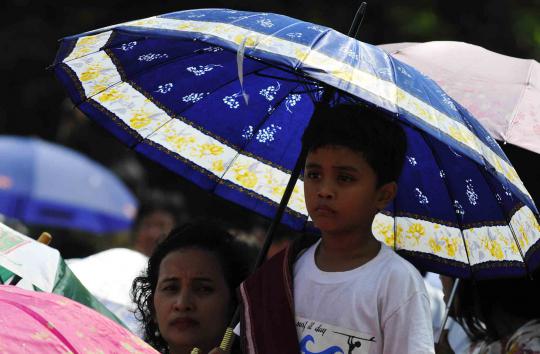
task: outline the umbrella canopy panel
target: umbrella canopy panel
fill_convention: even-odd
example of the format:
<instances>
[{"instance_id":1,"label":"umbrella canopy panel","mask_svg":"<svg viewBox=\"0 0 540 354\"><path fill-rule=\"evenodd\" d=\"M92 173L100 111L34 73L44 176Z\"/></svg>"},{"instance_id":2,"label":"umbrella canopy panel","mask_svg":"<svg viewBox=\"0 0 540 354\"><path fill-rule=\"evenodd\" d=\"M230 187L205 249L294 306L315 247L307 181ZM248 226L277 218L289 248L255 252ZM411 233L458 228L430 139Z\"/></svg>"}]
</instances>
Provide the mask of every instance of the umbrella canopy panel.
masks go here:
<instances>
[{"instance_id":1,"label":"umbrella canopy panel","mask_svg":"<svg viewBox=\"0 0 540 354\"><path fill-rule=\"evenodd\" d=\"M54 294L24 290L13 286L0 285L0 323L4 330L0 337L0 348L3 352L50 353L117 352L158 353L126 329L87 307L62 296Z\"/></svg>"},{"instance_id":2,"label":"umbrella canopy panel","mask_svg":"<svg viewBox=\"0 0 540 354\"><path fill-rule=\"evenodd\" d=\"M378 231L378 236L415 261L444 272L468 276L486 266L491 274L525 272L523 258L536 265L540 259L532 256L540 238L536 207L512 166L496 142L476 120L431 80L378 48L355 40L328 28L274 14L260 14L230 10L203 9L175 13L127 23L64 39L56 60L56 73L73 100L86 114L106 128L127 145L166 166L204 188L266 216L273 216L300 151L300 138L320 97L323 83L343 91L340 103L372 105L401 121L407 130L409 150L396 202L377 218L392 231L393 242ZM517 250L517 232L510 228L512 222L530 232L527 243L508 259L489 258L489 244L511 238ZM298 229L305 227L307 220L301 179L296 185L283 221ZM399 229L408 230L415 223L444 233L411 237L400 236ZM475 252L467 240L467 232L475 234L488 231L490 242ZM460 253L444 252L442 237L451 237L450 243L462 245ZM501 226L506 231L499 236L489 228ZM436 246L430 247L429 236L436 236Z\"/></svg>"},{"instance_id":3,"label":"umbrella canopy panel","mask_svg":"<svg viewBox=\"0 0 540 354\"><path fill-rule=\"evenodd\" d=\"M70 228L98 233L112 232L129 229L134 218L137 206L137 202L134 196L120 180L105 168L81 154L64 147L37 139L11 136L0 136L0 155L2 159L0 166L0 201L0 213L20 220L29 224L34 224Z\"/></svg>"}]
</instances>

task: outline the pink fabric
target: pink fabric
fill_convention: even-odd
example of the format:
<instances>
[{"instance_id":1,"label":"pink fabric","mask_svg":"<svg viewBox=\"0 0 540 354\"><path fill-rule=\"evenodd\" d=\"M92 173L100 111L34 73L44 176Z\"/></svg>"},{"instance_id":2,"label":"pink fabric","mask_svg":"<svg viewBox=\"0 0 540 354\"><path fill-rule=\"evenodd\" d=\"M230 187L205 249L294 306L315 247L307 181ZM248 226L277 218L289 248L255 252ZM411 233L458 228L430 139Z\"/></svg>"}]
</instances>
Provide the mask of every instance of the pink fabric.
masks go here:
<instances>
[{"instance_id":1,"label":"pink fabric","mask_svg":"<svg viewBox=\"0 0 540 354\"><path fill-rule=\"evenodd\" d=\"M379 46L396 58L414 67L435 81L448 94L472 113L495 138L535 152L540 154L540 65L537 61L515 58L492 52L481 47L461 42L440 41L421 43L398 43Z\"/></svg>"},{"instance_id":2,"label":"pink fabric","mask_svg":"<svg viewBox=\"0 0 540 354\"><path fill-rule=\"evenodd\" d=\"M130 332L107 318L87 307L64 297L55 294L40 292L34 292L11 286L1 285L0 290L0 327L2 331L0 338L0 353L158 353Z\"/></svg>"}]
</instances>

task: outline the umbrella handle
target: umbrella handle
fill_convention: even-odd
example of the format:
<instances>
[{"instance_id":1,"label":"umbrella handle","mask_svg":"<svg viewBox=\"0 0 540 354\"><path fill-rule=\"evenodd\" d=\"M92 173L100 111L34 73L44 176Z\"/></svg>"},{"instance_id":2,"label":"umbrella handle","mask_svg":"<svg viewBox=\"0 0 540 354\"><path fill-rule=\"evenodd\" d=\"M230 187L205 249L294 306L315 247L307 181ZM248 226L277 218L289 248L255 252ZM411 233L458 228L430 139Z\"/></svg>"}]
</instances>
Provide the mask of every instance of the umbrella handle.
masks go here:
<instances>
[{"instance_id":1,"label":"umbrella handle","mask_svg":"<svg viewBox=\"0 0 540 354\"><path fill-rule=\"evenodd\" d=\"M227 352L231 349L234 338L233 328L229 327L227 327L225 333L223 337L220 345L219 348L224 351Z\"/></svg>"},{"instance_id":2,"label":"umbrella handle","mask_svg":"<svg viewBox=\"0 0 540 354\"><path fill-rule=\"evenodd\" d=\"M37 240L37 242L47 245L49 244L52 239L52 236L48 233L43 231ZM21 279L22 279L19 275L15 275L9 283L8 285L11 285L16 286Z\"/></svg>"},{"instance_id":3,"label":"umbrella handle","mask_svg":"<svg viewBox=\"0 0 540 354\"><path fill-rule=\"evenodd\" d=\"M435 342L437 344L439 344L445 326L449 315L450 308L453 302L455 295L456 292L460 282L460 278L456 278L447 304L446 305L445 313Z\"/></svg>"},{"instance_id":4,"label":"umbrella handle","mask_svg":"<svg viewBox=\"0 0 540 354\"><path fill-rule=\"evenodd\" d=\"M230 353L229 352L232 346L232 344L234 340L234 335L233 328L229 327L227 327L219 348L220 349L226 353ZM190 354L201 354L200 349L198 348L193 348Z\"/></svg>"}]
</instances>

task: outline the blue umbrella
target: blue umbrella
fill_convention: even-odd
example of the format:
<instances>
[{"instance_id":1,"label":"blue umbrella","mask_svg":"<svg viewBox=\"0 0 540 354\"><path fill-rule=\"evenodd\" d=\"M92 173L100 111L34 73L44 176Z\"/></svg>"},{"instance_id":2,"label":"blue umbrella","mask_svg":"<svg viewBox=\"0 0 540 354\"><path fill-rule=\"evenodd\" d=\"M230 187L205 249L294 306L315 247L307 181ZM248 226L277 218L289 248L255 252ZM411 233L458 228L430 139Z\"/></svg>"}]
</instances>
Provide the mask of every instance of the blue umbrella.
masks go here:
<instances>
[{"instance_id":1,"label":"blue umbrella","mask_svg":"<svg viewBox=\"0 0 540 354\"><path fill-rule=\"evenodd\" d=\"M540 263L540 232L537 209L511 164L495 141L467 111L449 97L431 80L377 48L344 35L332 29L280 15L220 9L201 9L173 13L130 22L63 39L54 64L56 73L73 101L80 109L130 147L192 181L203 188L266 216L274 216L301 151L300 139L325 86L343 91L338 102L372 105L402 122L408 135L409 149L397 200L376 218L374 234L417 265L440 273L462 277L483 277L523 274ZM298 230L310 225L304 203L302 181L297 180L282 221Z\"/></svg>"},{"instance_id":2,"label":"blue umbrella","mask_svg":"<svg viewBox=\"0 0 540 354\"><path fill-rule=\"evenodd\" d=\"M33 138L9 136L0 136L0 213L20 220L29 224L76 229L96 233L106 233L129 229L133 221L137 206L137 202L133 195L119 179L105 168L81 154L65 147Z\"/></svg>"}]
</instances>

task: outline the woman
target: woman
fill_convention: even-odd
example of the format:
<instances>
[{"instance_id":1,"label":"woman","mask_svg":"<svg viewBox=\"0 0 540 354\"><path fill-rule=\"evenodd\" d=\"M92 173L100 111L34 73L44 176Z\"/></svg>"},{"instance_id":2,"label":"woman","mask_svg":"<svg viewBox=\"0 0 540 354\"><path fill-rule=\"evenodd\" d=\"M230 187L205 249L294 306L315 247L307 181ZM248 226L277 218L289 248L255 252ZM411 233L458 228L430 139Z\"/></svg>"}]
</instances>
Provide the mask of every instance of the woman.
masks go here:
<instances>
[{"instance_id":1,"label":"woman","mask_svg":"<svg viewBox=\"0 0 540 354\"><path fill-rule=\"evenodd\" d=\"M468 352L472 354L540 354L540 307L537 302L540 297L540 271L531 274L531 278L514 278L476 281L461 279L452 308L452 315L461 324L472 344ZM451 278L441 276L446 297L450 292L453 282ZM437 353L453 353L449 350L438 350Z\"/></svg>"},{"instance_id":2,"label":"woman","mask_svg":"<svg viewBox=\"0 0 540 354\"><path fill-rule=\"evenodd\" d=\"M225 330L237 304L235 290L248 274L250 270L252 251L249 246L234 238L215 224L206 222L186 225L173 230L156 248L149 259L146 272L134 280L132 288L132 295L137 307L137 314L144 327L144 339L162 353L175 354L189 354L194 347L201 349L202 353L208 353L213 347L218 347ZM237 345L231 351L235 354Z\"/></svg>"}]
</instances>

